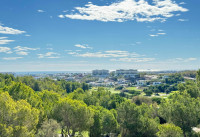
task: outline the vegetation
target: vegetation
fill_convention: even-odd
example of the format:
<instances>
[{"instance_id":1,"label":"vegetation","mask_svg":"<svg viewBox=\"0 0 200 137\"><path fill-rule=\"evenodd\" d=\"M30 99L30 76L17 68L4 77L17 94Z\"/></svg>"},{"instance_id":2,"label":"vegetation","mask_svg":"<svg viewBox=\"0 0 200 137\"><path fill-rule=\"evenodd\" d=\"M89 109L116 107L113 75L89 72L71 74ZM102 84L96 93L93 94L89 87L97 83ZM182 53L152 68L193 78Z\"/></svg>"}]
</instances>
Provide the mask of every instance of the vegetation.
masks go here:
<instances>
[{"instance_id":1,"label":"vegetation","mask_svg":"<svg viewBox=\"0 0 200 137\"><path fill-rule=\"evenodd\" d=\"M102 87L89 89L89 87L86 83L68 82L61 80L54 81L48 78L39 79L37 80L30 76L16 77L10 74L0 74L0 137L55 137L59 134L72 136L88 136L93 137L110 136L112 132L112 136L131 137L183 137L196 137L198 135L192 131L192 127L197 127L200 123L200 69L196 74L196 81L184 81L183 77L179 74L170 75L166 80L166 84L150 87L143 91L148 95L159 92L170 93L168 97L165 98L142 96L142 91L132 87L131 88L117 87L116 90L123 90L123 92L117 92L113 94L114 90L107 89ZM183 75L193 75L193 73L191 74L186 73ZM168 86L171 82L174 86ZM179 90L172 93L170 92L175 90ZM130 98L126 98L128 94Z\"/></svg>"}]
</instances>

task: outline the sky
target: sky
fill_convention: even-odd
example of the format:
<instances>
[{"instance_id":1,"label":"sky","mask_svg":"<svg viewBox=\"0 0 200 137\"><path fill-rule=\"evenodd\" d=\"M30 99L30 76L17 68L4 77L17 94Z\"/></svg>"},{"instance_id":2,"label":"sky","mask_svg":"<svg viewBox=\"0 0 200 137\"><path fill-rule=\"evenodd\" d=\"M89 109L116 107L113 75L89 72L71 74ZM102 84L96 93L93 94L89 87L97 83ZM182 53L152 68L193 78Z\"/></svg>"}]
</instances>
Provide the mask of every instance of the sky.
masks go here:
<instances>
[{"instance_id":1,"label":"sky","mask_svg":"<svg viewBox=\"0 0 200 137\"><path fill-rule=\"evenodd\" d=\"M47 71L89 71L95 69L110 69L108 70L123 69L154 70L194 70L200 68L200 16L199 0L27 0L1 0L0 5L0 72Z\"/></svg>"}]
</instances>

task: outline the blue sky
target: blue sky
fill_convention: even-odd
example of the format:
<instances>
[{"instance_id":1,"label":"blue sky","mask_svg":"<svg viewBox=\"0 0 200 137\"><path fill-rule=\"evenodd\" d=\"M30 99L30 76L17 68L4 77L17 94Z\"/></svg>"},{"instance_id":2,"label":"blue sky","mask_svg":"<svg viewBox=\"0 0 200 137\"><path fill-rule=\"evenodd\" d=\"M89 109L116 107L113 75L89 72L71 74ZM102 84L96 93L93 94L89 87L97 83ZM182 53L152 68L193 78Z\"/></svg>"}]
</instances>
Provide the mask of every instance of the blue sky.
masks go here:
<instances>
[{"instance_id":1,"label":"blue sky","mask_svg":"<svg viewBox=\"0 0 200 137\"><path fill-rule=\"evenodd\" d=\"M121 68L126 69L132 68L142 70L173 70L196 69L200 68L200 57L199 53L200 49L200 20L199 16L200 12L199 6L200 0L56 0L8 0L1 0L0 9L0 71L88 71L94 69L106 69L113 70Z\"/></svg>"}]
</instances>

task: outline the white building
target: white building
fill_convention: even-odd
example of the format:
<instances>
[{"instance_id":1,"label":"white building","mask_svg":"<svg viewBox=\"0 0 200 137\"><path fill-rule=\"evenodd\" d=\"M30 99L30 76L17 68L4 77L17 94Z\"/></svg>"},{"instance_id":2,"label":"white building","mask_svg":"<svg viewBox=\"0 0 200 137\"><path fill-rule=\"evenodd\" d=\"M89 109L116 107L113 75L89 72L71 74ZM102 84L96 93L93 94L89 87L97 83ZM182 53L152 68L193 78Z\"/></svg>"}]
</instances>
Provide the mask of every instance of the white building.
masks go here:
<instances>
[{"instance_id":1,"label":"white building","mask_svg":"<svg viewBox=\"0 0 200 137\"><path fill-rule=\"evenodd\" d=\"M138 71L134 69L124 70L126 69L118 69L120 70L116 70L115 75L118 76L122 75L122 76L126 77L130 77L134 78L138 75Z\"/></svg>"},{"instance_id":2,"label":"white building","mask_svg":"<svg viewBox=\"0 0 200 137\"><path fill-rule=\"evenodd\" d=\"M138 86L144 86L148 83L147 82L146 80L140 80L136 81L137 85Z\"/></svg>"},{"instance_id":3,"label":"white building","mask_svg":"<svg viewBox=\"0 0 200 137\"><path fill-rule=\"evenodd\" d=\"M154 86L162 84L162 82L153 82L153 84Z\"/></svg>"},{"instance_id":4,"label":"white building","mask_svg":"<svg viewBox=\"0 0 200 137\"><path fill-rule=\"evenodd\" d=\"M170 77L168 75L164 75L163 77L162 75L162 79L166 79Z\"/></svg>"},{"instance_id":5,"label":"white building","mask_svg":"<svg viewBox=\"0 0 200 137\"><path fill-rule=\"evenodd\" d=\"M98 77L105 77L109 76L109 70L93 70L92 73L93 76Z\"/></svg>"}]
</instances>

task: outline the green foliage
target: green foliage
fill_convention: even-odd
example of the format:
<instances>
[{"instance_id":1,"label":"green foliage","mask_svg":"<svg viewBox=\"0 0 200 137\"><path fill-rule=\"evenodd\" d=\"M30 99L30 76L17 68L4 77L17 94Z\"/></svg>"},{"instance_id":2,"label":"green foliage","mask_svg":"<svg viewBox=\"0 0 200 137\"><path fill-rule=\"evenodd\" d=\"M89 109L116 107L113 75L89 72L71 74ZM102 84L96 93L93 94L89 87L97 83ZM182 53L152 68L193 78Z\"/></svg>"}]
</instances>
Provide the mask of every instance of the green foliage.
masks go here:
<instances>
[{"instance_id":1,"label":"green foliage","mask_svg":"<svg viewBox=\"0 0 200 137\"><path fill-rule=\"evenodd\" d=\"M29 105L25 100L16 101L16 102L11 98L7 92L0 94L0 124L0 136L3 137L28 137L26 136L32 137L34 136L36 129L36 125L38 124L39 118L39 111L36 109L31 107L30 103Z\"/></svg>"},{"instance_id":2,"label":"green foliage","mask_svg":"<svg viewBox=\"0 0 200 137\"><path fill-rule=\"evenodd\" d=\"M128 93L134 95L132 96L137 96L141 94L140 91L132 90L128 90Z\"/></svg>"},{"instance_id":3,"label":"green foliage","mask_svg":"<svg viewBox=\"0 0 200 137\"><path fill-rule=\"evenodd\" d=\"M165 79L165 83L170 84L172 84L184 81L184 79L180 73L174 73L176 74L172 74L169 76L170 77Z\"/></svg>"},{"instance_id":4,"label":"green foliage","mask_svg":"<svg viewBox=\"0 0 200 137\"><path fill-rule=\"evenodd\" d=\"M138 106L135 104L128 101L124 102L124 104L123 102L117 110L118 114L118 121L120 125L121 129L121 136L126 137L131 137L135 136L139 137L148 136L154 137L156 135L158 123L158 118L154 118L152 115L153 111L152 108L144 104L140 106Z\"/></svg>"},{"instance_id":5,"label":"green foliage","mask_svg":"<svg viewBox=\"0 0 200 137\"><path fill-rule=\"evenodd\" d=\"M154 86L147 87L149 88L144 89L144 93L145 92L147 96L151 96L153 92L154 93L159 93L160 92L169 94L171 91L176 91L177 89L177 84L170 85L168 84L162 84Z\"/></svg>"},{"instance_id":6,"label":"green foliage","mask_svg":"<svg viewBox=\"0 0 200 137\"><path fill-rule=\"evenodd\" d=\"M148 105L152 104L152 99L144 96L137 96L132 98L132 102L133 102L137 105L142 105L142 103L144 103Z\"/></svg>"},{"instance_id":7,"label":"green foliage","mask_svg":"<svg viewBox=\"0 0 200 137\"><path fill-rule=\"evenodd\" d=\"M117 113L115 110L110 110L110 111L102 107L98 106L97 107L95 106L91 106L92 110L93 108L94 114L94 123L90 129L90 136L96 137L94 135L98 136L97 137L101 135L102 134L116 133L117 129L118 131Z\"/></svg>"},{"instance_id":8,"label":"green foliage","mask_svg":"<svg viewBox=\"0 0 200 137\"><path fill-rule=\"evenodd\" d=\"M119 86L114 89L116 90L121 90L125 87L121 86Z\"/></svg>"},{"instance_id":9,"label":"green foliage","mask_svg":"<svg viewBox=\"0 0 200 137\"><path fill-rule=\"evenodd\" d=\"M157 102L155 103L160 104L162 99L163 98L156 97L152 97L152 102Z\"/></svg>"},{"instance_id":10,"label":"green foliage","mask_svg":"<svg viewBox=\"0 0 200 137\"><path fill-rule=\"evenodd\" d=\"M193 81L186 81L186 83L182 83L178 85L178 89L180 92L184 92L184 91L188 93L189 95L190 93L190 96L195 98L200 97L200 91L197 85L198 84Z\"/></svg>"},{"instance_id":11,"label":"green foliage","mask_svg":"<svg viewBox=\"0 0 200 137\"><path fill-rule=\"evenodd\" d=\"M39 96L42 102L41 104L44 109L44 112L47 117L51 117L50 116L52 113L52 111L55 105L57 105L57 104L60 99L60 95L58 93L51 91L44 90L44 91L38 93Z\"/></svg>"},{"instance_id":12,"label":"green foliage","mask_svg":"<svg viewBox=\"0 0 200 137\"><path fill-rule=\"evenodd\" d=\"M42 124L42 125L37 134L36 137L58 137L58 133L56 132L60 129L60 125L55 121L56 120L51 119L44 121Z\"/></svg>"},{"instance_id":13,"label":"green foliage","mask_svg":"<svg viewBox=\"0 0 200 137\"><path fill-rule=\"evenodd\" d=\"M158 137L183 137L183 132L180 127L176 126L173 124L162 124L164 125L159 125L158 129L159 127L159 132L157 134Z\"/></svg>"},{"instance_id":14,"label":"green foliage","mask_svg":"<svg viewBox=\"0 0 200 137\"><path fill-rule=\"evenodd\" d=\"M90 130L90 137L101 137L102 130L100 129L102 128L101 121L100 112L97 110L96 109L94 116L93 115L94 122L92 126L91 125L89 132Z\"/></svg>"},{"instance_id":15,"label":"green foliage","mask_svg":"<svg viewBox=\"0 0 200 137\"><path fill-rule=\"evenodd\" d=\"M102 113L103 113L102 116L102 133L106 134L104 133L110 133L115 132L118 126L117 120L116 119L113 114L113 113L108 110L104 109Z\"/></svg>"},{"instance_id":16,"label":"green foliage","mask_svg":"<svg viewBox=\"0 0 200 137\"><path fill-rule=\"evenodd\" d=\"M174 123L175 125L180 127L183 131L184 135L186 135L186 133L191 133L191 128L196 126L198 123L199 118L200 114L200 102L198 97L198 99L192 98L190 96L187 92L183 92L181 93L175 93L172 95L171 95L169 99L163 100L161 104L160 103L159 113L161 117L162 117L170 123Z\"/></svg>"},{"instance_id":17,"label":"green foliage","mask_svg":"<svg viewBox=\"0 0 200 137\"><path fill-rule=\"evenodd\" d=\"M34 107L39 107L41 105L41 101L39 97L34 91L34 90L22 83L17 83L13 82L11 85L5 88L4 87L4 91L8 91L10 95L11 95L14 100L19 100L23 99L25 100Z\"/></svg>"},{"instance_id":18,"label":"green foliage","mask_svg":"<svg viewBox=\"0 0 200 137\"><path fill-rule=\"evenodd\" d=\"M197 73L197 78L196 82L192 81L187 81L178 85L179 91L171 93L168 98L164 99L153 97L153 98L138 96L132 98L132 103L126 99L130 94L137 95L141 92L136 91L133 89L126 89L130 93L113 94L108 90L102 87L100 87L94 91L89 90L89 86L85 83L72 82L68 82L64 80L60 80L56 81L49 78L35 79L31 76L19 77L15 77L11 74L0 74L0 137L34 137L36 132L38 137L52 136L57 136L58 130L60 127L62 134L73 136L77 133L82 134L84 131L89 132L89 137L98 137L112 133L118 134L122 137L143 137L148 136L152 137L156 136L163 137L182 137L182 133L185 136L193 136L192 131L192 127L198 126L200 119L200 69ZM156 86L151 86L143 91L148 95L155 93L162 92L169 93L174 90L177 90L177 83L183 80L181 74L173 74L165 81L169 84L163 84ZM159 120L157 116L168 122L169 124L159 125ZM91 80L93 79L89 76L84 80Z\"/></svg>"},{"instance_id":19,"label":"green foliage","mask_svg":"<svg viewBox=\"0 0 200 137\"><path fill-rule=\"evenodd\" d=\"M54 109L54 118L58 120L61 124L63 128L66 127L65 129L68 133L68 135L74 135L76 131L77 132L88 131L91 126L93 123L93 113L91 109L90 111L90 107L89 109L86 104L82 102L77 100L73 100L66 98L64 99L62 99ZM72 133L70 131L71 129Z\"/></svg>"}]
</instances>

